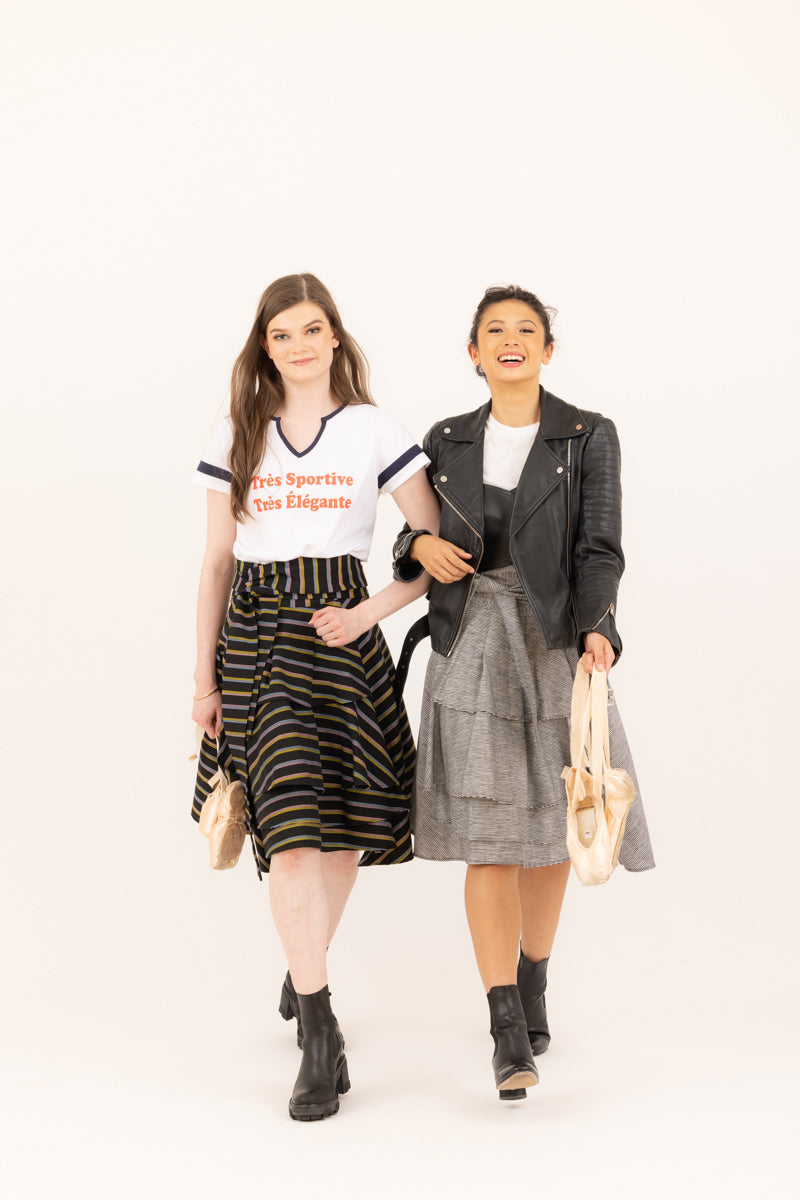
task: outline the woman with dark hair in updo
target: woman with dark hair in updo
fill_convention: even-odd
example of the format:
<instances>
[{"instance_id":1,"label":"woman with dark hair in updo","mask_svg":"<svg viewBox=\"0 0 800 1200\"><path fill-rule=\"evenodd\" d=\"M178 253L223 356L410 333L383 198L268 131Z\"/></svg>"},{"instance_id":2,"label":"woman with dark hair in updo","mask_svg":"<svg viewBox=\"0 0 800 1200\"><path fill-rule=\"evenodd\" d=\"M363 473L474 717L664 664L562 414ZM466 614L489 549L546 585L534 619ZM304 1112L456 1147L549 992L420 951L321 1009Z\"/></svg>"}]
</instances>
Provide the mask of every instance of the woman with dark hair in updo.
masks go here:
<instances>
[{"instance_id":1,"label":"woman with dark hair in updo","mask_svg":"<svg viewBox=\"0 0 800 1200\"><path fill-rule=\"evenodd\" d=\"M396 544L395 577L410 581L423 569L434 577L428 612L432 649L424 691L412 819L418 858L466 861L466 911L478 967L489 1001L496 1085L501 1099L522 1099L539 1078L534 1056L544 1053L550 1040L545 1001L547 970L570 868L566 844L566 796L561 774L570 757L569 720L573 680L580 658L587 669L610 670L623 649L614 619L618 584L623 569L619 442L611 420L564 402L541 387L540 373L555 351L550 312L534 294L512 285L488 290L479 303L469 336L469 357L491 391L490 400L478 410L437 422L424 439L429 476L443 506L439 536L405 527ZM638 784L618 860L630 871L644 871L654 865ZM621 722L609 691L609 722L612 762L636 777Z\"/></svg>"}]
</instances>

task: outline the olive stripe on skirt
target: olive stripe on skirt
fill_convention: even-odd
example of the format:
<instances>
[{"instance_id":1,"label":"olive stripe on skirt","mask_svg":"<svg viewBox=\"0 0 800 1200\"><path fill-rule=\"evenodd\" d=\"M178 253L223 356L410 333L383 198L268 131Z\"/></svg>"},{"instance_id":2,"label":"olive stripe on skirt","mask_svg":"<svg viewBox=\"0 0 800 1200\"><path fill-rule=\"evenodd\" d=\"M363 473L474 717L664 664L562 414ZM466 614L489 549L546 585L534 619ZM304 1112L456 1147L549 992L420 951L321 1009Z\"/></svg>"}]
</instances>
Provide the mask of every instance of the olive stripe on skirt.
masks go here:
<instances>
[{"instance_id":1,"label":"olive stripe on skirt","mask_svg":"<svg viewBox=\"0 0 800 1200\"><path fill-rule=\"evenodd\" d=\"M327 605L350 607L368 596L361 562L350 555L329 559L300 558L284 563L237 563L228 614L218 648L217 667L222 696L223 727L219 757L247 789L256 862L260 870L268 870L271 854L298 847L362 851L362 865L408 861L412 857L408 814L414 766L414 746L405 710L395 697L393 663L379 627L375 626L348 646L328 647L309 623L313 612ZM205 737L201 749L192 815L198 819L217 767L216 745Z\"/></svg>"}]
</instances>

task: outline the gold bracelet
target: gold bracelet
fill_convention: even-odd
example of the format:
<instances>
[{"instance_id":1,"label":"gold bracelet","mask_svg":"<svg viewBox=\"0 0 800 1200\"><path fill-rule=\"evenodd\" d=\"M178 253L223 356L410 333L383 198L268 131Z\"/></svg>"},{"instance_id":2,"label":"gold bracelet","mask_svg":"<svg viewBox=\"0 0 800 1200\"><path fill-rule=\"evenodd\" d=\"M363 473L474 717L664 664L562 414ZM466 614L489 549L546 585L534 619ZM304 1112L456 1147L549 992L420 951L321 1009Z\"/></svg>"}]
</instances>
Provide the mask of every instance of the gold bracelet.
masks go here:
<instances>
[{"instance_id":1,"label":"gold bracelet","mask_svg":"<svg viewBox=\"0 0 800 1200\"><path fill-rule=\"evenodd\" d=\"M197 702L206 699L220 690L219 686L216 686L215 688L205 694L201 696L194 696L193 701Z\"/></svg>"}]
</instances>

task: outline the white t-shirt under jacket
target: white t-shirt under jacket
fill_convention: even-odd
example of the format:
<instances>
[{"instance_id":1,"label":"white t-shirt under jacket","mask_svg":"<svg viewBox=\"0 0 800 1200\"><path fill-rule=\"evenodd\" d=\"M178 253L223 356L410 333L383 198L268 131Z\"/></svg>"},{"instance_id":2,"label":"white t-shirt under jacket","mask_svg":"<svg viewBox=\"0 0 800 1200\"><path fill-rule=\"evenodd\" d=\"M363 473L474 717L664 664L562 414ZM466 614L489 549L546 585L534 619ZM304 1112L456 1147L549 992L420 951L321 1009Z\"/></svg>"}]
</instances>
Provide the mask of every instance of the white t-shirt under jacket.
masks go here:
<instances>
[{"instance_id":1,"label":"white t-shirt under jacket","mask_svg":"<svg viewBox=\"0 0 800 1200\"><path fill-rule=\"evenodd\" d=\"M490 414L486 422L484 440L484 468L483 479L484 483L508 490L516 489L523 468L539 429L539 423L518 427L507 426L499 422Z\"/></svg>"}]
</instances>

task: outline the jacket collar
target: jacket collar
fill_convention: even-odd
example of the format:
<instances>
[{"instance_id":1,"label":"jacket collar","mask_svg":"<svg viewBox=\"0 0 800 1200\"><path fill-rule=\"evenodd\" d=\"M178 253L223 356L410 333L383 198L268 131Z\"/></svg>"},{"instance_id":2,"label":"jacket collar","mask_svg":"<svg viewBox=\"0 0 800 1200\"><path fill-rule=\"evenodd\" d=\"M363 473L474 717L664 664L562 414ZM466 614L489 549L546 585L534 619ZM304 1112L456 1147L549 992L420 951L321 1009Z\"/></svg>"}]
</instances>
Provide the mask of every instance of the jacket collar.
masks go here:
<instances>
[{"instance_id":1,"label":"jacket collar","mask_svg":"<svg viewBox=\"0 0 800 1200\"><path fill-rule=\"evenodd\" d=\"M487 420L491 410L491 400L477 409L440 423L436 432L446 440L461 442L476 442L482 438Z\"/></svg>"},{"instance_id":2,"label":"jacket collar","mask_svg":"<svg viewBox=\"0 0 800 1200\"><path fill-rule=\"evenodd\" d=\"M539 436L546 440L581 436L591 431L592 426L585 413L543 389L541 395L541 414Z\"/></svg>"},{"instance_id":3,"label":"jacket collar","mask_svg":"<svg viewBox=\"0 0 800 1200\"><path fill-rule=\"evenodd\" d=\"M540 392L541 413L539 435L542 439L549 440L580 436L591 431L592 426L586 414L542 388ZM491 410L491 400L479 408L461 416L452 419L447 422L447 436L457 441L476 441L482 438L487 420Z\"/></svg>"}]
</instances>

